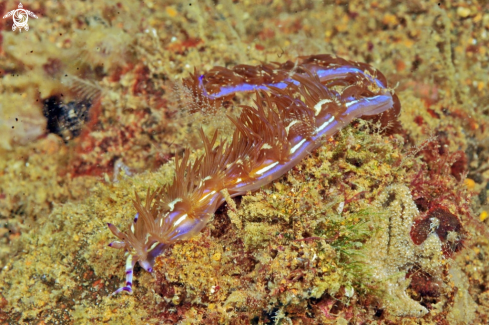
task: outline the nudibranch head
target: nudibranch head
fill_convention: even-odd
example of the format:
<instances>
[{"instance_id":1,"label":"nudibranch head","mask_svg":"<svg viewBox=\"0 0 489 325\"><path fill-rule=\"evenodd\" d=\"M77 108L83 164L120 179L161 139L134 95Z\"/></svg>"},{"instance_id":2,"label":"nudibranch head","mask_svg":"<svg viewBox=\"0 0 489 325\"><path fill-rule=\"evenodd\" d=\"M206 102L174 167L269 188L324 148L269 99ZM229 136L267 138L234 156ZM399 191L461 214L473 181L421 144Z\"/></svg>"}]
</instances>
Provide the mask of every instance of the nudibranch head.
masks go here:
<instances>
[{"instance_id":1,"label":"nudibranch head","mask_svg":"<svg viewBox=\"0 0 489 325\"><path fill-rule=\"evenodd\" d=\"M157 213L157 205L151 205L153 199L161 192L157 191L151 195L148 193L145 206L142 205L138 195L136 193L136 199L134 203L138 211L129 230L125 232L121 232L116 226L110 223L107 224L110 230L120 241L110 242L109 247L125 250L127 255L126 264L126 284L113 293L114 294L124 291L132 293L132 285L133 271L135 263L139 263L142 268L151 273L153 271L154 259L163 251L166 246L165 242L161 241L161 237L154 233L150 233L155 229L147 223L154 219L153 214Z\"/></svg>"}]
</instances>

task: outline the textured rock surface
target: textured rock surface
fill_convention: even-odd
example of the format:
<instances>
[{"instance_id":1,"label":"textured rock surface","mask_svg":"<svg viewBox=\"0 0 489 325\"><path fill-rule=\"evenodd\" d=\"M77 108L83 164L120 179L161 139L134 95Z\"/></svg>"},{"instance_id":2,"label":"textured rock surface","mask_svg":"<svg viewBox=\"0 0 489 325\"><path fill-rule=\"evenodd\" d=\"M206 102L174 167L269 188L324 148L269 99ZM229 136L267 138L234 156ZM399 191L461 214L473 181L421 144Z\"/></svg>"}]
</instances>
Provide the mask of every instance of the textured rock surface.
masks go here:
<instances>
[{"instance_id":1,"label":"textured rock surface","mask_svg":"<svg viewBox=\"0 0 489 325\"><path fill-rule=\"evenodd\" d=\"M282 324L373 323L452 324L489 323L489 245L487 229L489 160L487 90L488 85L489 9L485 2L371 1L324 3L313 1L277 1L267 2L222 0L190 2L44 1L23 5L41 18L29 22L29 32L11 33L11 19L0 20L0 321L16 323L213 324ZM236 212L223 205L207 228L192 240L177 244L159 258L154 276L136 269L135 296L108 296L122 283L124 256L106 247L113 238L105 226L108 221L123 227L135 216L131 199L172 180L173 156L187 146L198 152L202 145L197 130L202 126L207 134L218 128L225 137L234 130L224 114L234 114L247 99L237 98L215 116L204 114L188 115L190 108L179 80L197 69L285 60L314 53L330 53L371 64L384 73L401 99L403 134L384 136L373 126L360 121L344 130L279 180L255 193L236 199ZM59 132L48 134L43 104L52 97L69 108L91 100L90 117L77 116L82 132L67 137L71 124L59 125ZM19 3L9 0L0 3L0 17Z\"/></svg>"}]
</instances>

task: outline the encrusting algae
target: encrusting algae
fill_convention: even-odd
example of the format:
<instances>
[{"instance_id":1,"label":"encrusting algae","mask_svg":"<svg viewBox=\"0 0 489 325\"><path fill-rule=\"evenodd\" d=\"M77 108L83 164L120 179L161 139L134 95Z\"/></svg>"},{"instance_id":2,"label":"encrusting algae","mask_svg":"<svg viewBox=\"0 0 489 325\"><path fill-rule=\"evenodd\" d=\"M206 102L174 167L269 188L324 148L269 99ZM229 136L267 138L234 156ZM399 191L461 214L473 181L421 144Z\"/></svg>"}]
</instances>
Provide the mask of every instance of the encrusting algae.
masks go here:
<instances>
[{"instance_id":1,"label":"encrusting algae","mask_svg":"<svg viewBox=\"0 0 489 325\"><path fill-rule=\"evenodd\" d=\"M45 279L26 284L11 282L10 290L40 290L51 298L39 295L31 301L17 300L19 312L28 306L37 306L37 311L58 306L45 301L68 301L76 311L73 316L81 322L85 317L126 321L152 316L159 320L196 322L213 324L235 319L260 320L297 319L313 317L319 322L326 323L335 319L365 319L369 317L368 311L354 307L366 302L360 297L369 297L368 304L395 316L418 315L426 309L413 299L417 296L429 297L423 290L410 287L406 274L413 271L424 274L444 287L451 288L449 276L440 274L437 259L429 259L423 264L423 249L410 244L410 250L420 252L397 261L390 262L385 236L391 218L399 218L387 206L400 206L395 199L386 206L383 202L391 195L398 195L411 210L411 218L418 212L406 187L417 172L415 158L403 158L401 137L386 138L364 122L354 127L349 127L299 164L280 181L267 186L252 196L244 196L238 204L236 213L242 225L241 229L235 226L226 215L226 208L220 209L204 231L188 241L178 243L156 260L154 280L140 272L136 285L138 300L146 301L153 309L144 308L130 313L104 315L124 301L129 306L134 303L131 297L110 298L106 296L116 288L120 280L110 277L118 272L119 257L104 249L107 237L104 231L106 221L121 222L134 211L129 199L135 190L144 199L147 189L171 182L173 167L171 163L155 173L146 173L124 178L118 183L97 185L88 200L82 204L68 204L55 208L52 214L57 226L47 225L34 237L23 236L24 246L34 249L27 259L7 266L12 277L21 269L25 277L36 279L41 264ZM392 248L410 241L409 231L393 236ZM65 258L61 263L54 263L52 249ZM391 297L385 295L386 282L398 288L390 291ZM432 251L444 262L442 249ZM391 186L391 182L402 182L406 185ZM436 291L430 299L440 299ZM408 299L412 309L406 312ZM75 265L75 274L69 270ZM89 302L98 302L97 308ZM32 246L36 241L44 244ZM386 271L380 272L381 264Z\"/></svg>"},{"instance_id":2,"label":"encrusting algae","mask_svg":"<svg viewBox=\"0 0 489 325\"><path fill-rule=\"evenodd\" d=\"M6 19L0 23L0 93L1 139L0 186L0 236L0 323L25 324L39 323L76 324L324 324L372 323L395 324L486 324L489 319L487 219L481 217L488 210L487 128L488 114L483 92L488 83L486 71L489 19L482 4L374 1L332 6L311 2L258 4L225 0L217 2L166 3L150 2L42 2L26 6L40 17L27 32L12 35ZM238 104L256 105L240 94L213 103L211 88L206 98L195 98L193 83L179 81L200 80L194 69L208 72L214 66L225 66L237 76L234 86L243 85L238 64L267 67L270 62L294 62L296 57L320 53L333 53L351 60L366 62L384 73L403 104L398 125L358 119L322 142L284 175L252 192L219 191L221 203L202 230L188 240L175 242L155 258L152 275L136 266L132 295L111 295L122 283L123 253L106 247L111 238L106 222L125 228L137 212L132 201L138 196L143 206L155 189L171 185L185 147L191 149L183 157L193 164L205 153L200 129L209 138L220 130L214 146L229 142L235 128L225 115L238 119L243 110ZM18 4L7 0L0 12L16 8ZM205 110L189 115L203 104Z\"/></svg>"}]
</instances>

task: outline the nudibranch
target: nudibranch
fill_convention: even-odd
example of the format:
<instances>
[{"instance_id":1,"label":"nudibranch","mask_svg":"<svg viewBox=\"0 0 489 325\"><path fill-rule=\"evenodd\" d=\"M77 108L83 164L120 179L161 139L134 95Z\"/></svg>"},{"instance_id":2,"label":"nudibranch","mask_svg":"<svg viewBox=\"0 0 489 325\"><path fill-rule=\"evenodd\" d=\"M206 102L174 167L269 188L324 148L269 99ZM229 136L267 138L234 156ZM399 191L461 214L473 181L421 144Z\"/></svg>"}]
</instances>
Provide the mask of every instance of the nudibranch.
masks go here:
<instances>
[{"instance_id":1,"label":"nudibranch","mask_svg":"<svg viewBox=\"0 0 489 325\"><path fill-rule=\"evenodd\" d=\"M225 199L222 191L226 189L231 197L242 195L249 191L254 191L280 177L321 144L321 139L329 138L356 118L374 116L381 120L394 121L400 110L399 100L381 73L367 64L350 61L328 55L300 57L294 62L263 64L257 66L239 65L231 69L216 67L202 75L196 73L184 81L184 85L190 89L195 103L217 108L239 92L254 92L256 97L252 106L243 106L239 118L228 116L236 128L230 141L217 144L217 132L209 139L201 131L205 152L193 162L189 161L190 153L187 149L182 158L175 157L175 174L173 183L148 194L143 204L137 194L134 203L137 214L129 228L124 233L112 224L108 224L109 229L120 240L109 243L110 247L124 249L127 255L126 266L126 284L113 294L124 291L132 293L133 270L136 262L148 272L152 272L155 258L169 246L179 241L187 240L201 231Z\"/></svg>"}]
</instances>

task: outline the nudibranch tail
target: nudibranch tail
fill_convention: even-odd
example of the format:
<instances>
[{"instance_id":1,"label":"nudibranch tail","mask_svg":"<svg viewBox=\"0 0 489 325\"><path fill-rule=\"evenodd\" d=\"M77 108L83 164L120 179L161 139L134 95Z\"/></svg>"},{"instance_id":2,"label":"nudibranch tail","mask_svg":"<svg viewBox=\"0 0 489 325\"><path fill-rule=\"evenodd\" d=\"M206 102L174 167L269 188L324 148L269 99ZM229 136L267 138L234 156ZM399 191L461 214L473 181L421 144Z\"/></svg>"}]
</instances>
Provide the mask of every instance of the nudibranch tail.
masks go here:
<instances>
[{"instance_id":1,"label":"nudibranch tail","mask_svg":"<svg viewBox=\"0 0 489 325\"><path fill-rule=\"evenodd\" d=\"M191 89L196 105L212 105L217 108L234 93L253 91L256 97L252 106L243 106L239 118L228 116L236 128L230 141L217 144L218 132L208 139L200 129L205 152L193 162L190 161L190 151L186 150L181 158L175 156L175 175L172 183L146 195L144 205L136 193L134 204L138 214L127 231L121 232L113 224L108 224L109 229L120 241L113 242L108 246L126 250L128 255L126 263L126 284L113 293L132 292L133 268L137 262L148 272L152 272L155 258L169 246L179 241L186 240L200 232L225 199L221 191L226 190L231 197L242 195L249 191L254 191L283 175L312 151L321 145L321 139L333 135L356 118L390 112L389 121L394 121L400 108L399 101L380 72L367 65L325 55L298 58L298 62L263 64L255 67L244 65L237 66L232 70L224 68L215 68L200 77L195 73L183 82Z\"/></svg>"}]
</instances>

